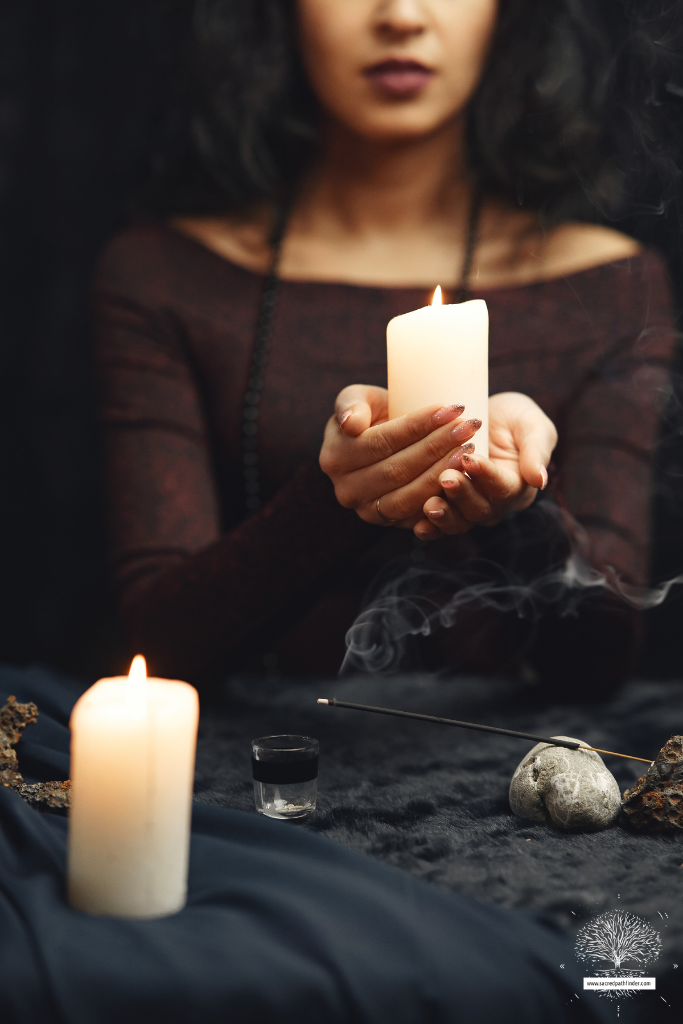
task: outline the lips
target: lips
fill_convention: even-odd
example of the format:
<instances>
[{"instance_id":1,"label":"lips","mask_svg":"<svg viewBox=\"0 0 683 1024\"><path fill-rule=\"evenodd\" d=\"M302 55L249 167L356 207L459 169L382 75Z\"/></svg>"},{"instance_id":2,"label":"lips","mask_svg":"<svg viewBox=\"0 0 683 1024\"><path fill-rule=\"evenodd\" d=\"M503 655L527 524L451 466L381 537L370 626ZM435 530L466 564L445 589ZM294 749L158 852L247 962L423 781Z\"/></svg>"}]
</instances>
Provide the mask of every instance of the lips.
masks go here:
<instances>
[{"instance_id":1,"label":"lips","mask_svg":"<svg viewBox=\"0 0 683 1024\"><path fill-rule=\"evenodd\" d=\"M363 73L376 90L390 97L404 98L413 96L422 90L429 83L434 73L431 69L416 61L410 60L389 59L376 64L366 69Z\"/></svg>"}]
</instances>

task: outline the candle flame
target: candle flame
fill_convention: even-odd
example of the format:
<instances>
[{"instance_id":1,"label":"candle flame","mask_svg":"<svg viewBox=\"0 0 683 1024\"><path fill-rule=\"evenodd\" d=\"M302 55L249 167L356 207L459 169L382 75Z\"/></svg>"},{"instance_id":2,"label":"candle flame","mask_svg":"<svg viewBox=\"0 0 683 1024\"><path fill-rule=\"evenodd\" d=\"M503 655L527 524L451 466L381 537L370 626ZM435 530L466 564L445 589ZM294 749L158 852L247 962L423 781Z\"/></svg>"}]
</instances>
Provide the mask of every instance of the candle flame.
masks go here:
<instances>
[{"instance_id":1,"label":"candle flame","mask_svg":"<svg viewBox=\"0 0 683 1024\"><path fill-rule=\"evenodd\" d=\"M129 679L132 682L138 682L146 681L147 676L146 663L145 658L141 655L136 655L132 661L129 673Z\"/></svg>"},{"instance_id":2,"label":"candle flame","mask_svg":"<svg viewBox=\"0 0 683 1024\"><path fill-rule=\"evenodd\" d=\"M439 306L443 304L442 291L441 286L437 286L433 296L431 306Z\"/></svg>"},{"instance_id":3,"label":"candle flame","mask_svg":"<svg viewBox=\"0 0 683 1024\"><path fill-rule=\"evenodd\" d=\"M136 718L142 718L146 715L147 693L147 671L145 658L141 655L136 655L132 661L128 676L127 693L127 703L130 716Z\"/></svg>"}]
</instances>

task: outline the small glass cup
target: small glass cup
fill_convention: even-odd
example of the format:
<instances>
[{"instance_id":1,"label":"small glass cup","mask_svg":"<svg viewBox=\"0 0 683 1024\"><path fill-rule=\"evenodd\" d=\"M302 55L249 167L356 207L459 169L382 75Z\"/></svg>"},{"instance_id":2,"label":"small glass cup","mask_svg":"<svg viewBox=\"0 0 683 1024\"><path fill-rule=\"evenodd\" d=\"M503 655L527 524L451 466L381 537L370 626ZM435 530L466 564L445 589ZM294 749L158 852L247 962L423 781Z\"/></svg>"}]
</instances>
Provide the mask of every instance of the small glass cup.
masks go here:
<instances>
[{"instance_id":1,"label":"small glass cup","mask_svg":"<svg viewBox=\"0 0 683 1024\"><path fill-rule=\"evenodd\" d=\"M258 738L252 741L252 763L255 805L258 812L271 817L299 822L304 822L313 818L316 810L319 745L317 740L311 737L291 735L279 735Z\"/></svg>"}]
</instances>

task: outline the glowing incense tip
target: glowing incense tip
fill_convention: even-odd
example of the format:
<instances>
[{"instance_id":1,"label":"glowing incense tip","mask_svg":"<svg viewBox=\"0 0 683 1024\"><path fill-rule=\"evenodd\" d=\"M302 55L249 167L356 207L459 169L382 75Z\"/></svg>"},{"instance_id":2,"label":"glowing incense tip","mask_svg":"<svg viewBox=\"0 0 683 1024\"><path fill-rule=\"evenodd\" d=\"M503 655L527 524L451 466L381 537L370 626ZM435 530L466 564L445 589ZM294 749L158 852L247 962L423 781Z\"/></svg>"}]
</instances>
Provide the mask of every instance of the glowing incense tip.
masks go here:
<instances>
[{"instance_id":1,"label":"glowing incense tip","mask_svg":"<svg viewBox=\"0 0 683 1024\"><path fill-rule=\"evenodd\" d=\"M143 717L146 711L147 689L147 674L145 658L141 655L136 655L133 660L129 671L126 700L131 713L134 717Z\"/></svg>"},{"instance_id":2,"label":"glowing incense tip","mask_svg":"<svg viewBox=\"0 0 683 1024\"><path fill-rule=\"evenodd\" d=\"M329 700L327 699L320 698L316 700L318 704L322 704L326 705L329 704Z\"/></svg>"},{"instance_id":3,"label":"glowing incense tip","mask_svg":"<svg viewBox=\"0 0 683 1024\"><path fill-rule=\"evenodd\" d=\"M442 291L441 286L437 286L434 293L431 304L433 306L439 306L443 304Z\"/></svg>"}]
</instances>

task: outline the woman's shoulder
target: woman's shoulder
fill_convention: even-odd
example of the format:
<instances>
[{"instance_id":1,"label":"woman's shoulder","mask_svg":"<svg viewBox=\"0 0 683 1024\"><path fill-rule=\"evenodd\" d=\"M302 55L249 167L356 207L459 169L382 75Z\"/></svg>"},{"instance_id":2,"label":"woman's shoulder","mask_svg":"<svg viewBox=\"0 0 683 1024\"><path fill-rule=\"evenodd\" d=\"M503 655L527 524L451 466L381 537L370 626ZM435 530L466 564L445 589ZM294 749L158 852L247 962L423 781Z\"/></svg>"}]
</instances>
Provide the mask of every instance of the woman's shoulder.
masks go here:
<instances>
[{"instance_id":1,"label":"woman's shoulder","mask_svg":"<svg viewBox=\"0 0 683 1024\"><path fill-rule=\"evenodd\" d=\"M141 268L152 263L158 266L173 258L173 250L176 246L175 235L164 222L138 222L127 226L108 239L98 261L98 278L114 277L129 270L136 272Z\"/></svg>"},{"instance_id":2,"label":"woman's shoulder","mask_svg":"<svg viewBox=\"0 0 683 1024\"><path fill-rule=\"evenodd\" d=\"M545 236L549 246L549 257L533 276L506 287L491 289L474 289L474 295L486 299L493 316L515 326L526 337L531 329L539 332L540 344L550 334L560 343L584 345L588 338L596 354L609 351L622 340L639 339L640 351L668 360L673 349L676 325L676 309L666 260L656 249L641 244L623 233L597 225L572 223L563 225Z\"/></svg>"},{"instance_id":3,"label":"woman's shoulder","mask_svg":"<svg viewBox=\"0 0 683 1024\"><path fill-rule=\"evenodd\" d=\"M552 291L552 282L559 282L575 275L584 275L587 282L594 276L615 276L614 269L634 268L647 266L664 279L665 269L663 261L651 260L652 253L627 234L604 225L574 221L568 221L545 227L534 211L513 208L509 203L494 199L484 208L480 233L479 262L474 282L475 289L506 292L520 286L547 286Z\"/></svg>"},{"instance_id":4,"label":"woman's shoulder","mask_svg":"<svg viewBox=\"0 0 683 1024\"><path fill-rule=\"evenodd\" d=\"M672 307L670 280L665 259L657 250L642 244L630 236L607 226L577 222L566 222L546 231L542 237L530 240L517 267L517 280L511 283L513 290L515 284L530 286L535 293L539 288L554 294L559 286L563 292L567 281L571 281L573 290L590 293L622 292L622 303L637 302L641 299L650 304L656 295L664 306ZM503 284L500 292L507 293L509 289ZM644 294L640 285L646 286Z\"/></svg>"},{"instance_id":5,"label":"woman's shoulder","mask_svg":"<svg viewBox=\"0 0 683 1024\"><path fill-rule=\"evenodd\" d=\"M214 217L175 217L170 222L170 227L187 239L191 240L229 263L254 273L263 274L267 273L272 259L272 250L268 240L269 234L268 209L253 211L251 216L238 219L218 216Z\"/></svg>"},{"instance_id":6,"label":"woman's shoulder","mask_svg":"<svg viewBox=\"0 0 683 1024\"><path fill-rule=\"evenodd\" d=\"M582 224L562 226L566 243L551 273L541 275L522 286L481 293L493 315L515 325L528 340L537 330L540 344L544 345L549 335L560 348L585 347L588 342L596 358L637 350L639 358L657 359L669 363L674 349L676 334L676 310L666 261L659 252L609 228Z\"/></svg>"},{"instance_id":7,"label":"woman's shoulder","mask_svg":"<svg viewBox=\"0 0 683 1024\"><path fill-rule=\"evenodd\" d=\"M639 242L624 233L602 225L574 222L568 222L555 227L547 236L544 248L544 267L543 276L547 278L563 277L599 266L604 266L639 256L644 252Z\"/></svg>"},{"instance_id":8,"label":"woman's shoulder","mask_svg":"<svg viewBox=\"0 0 683 1024\"><path fill-rule=\"evenodd\" d=\"M209 286L214 279L221 289L229 288L231 277L240 278L239 284L244 285L243 277L249 271L219 256L185 231L176 229L173 223L155 222L130 225L110 239L100 255L94 281L95 292L114 292L135 299L165 293L171 295L185 292L195 282Z\"/></svg>"},{"instance_id":9,"label":"woman's shoulder","mask_svg":"<svg viewBox=\"0 0 683 1024\"><path fill-rule=\"evenodd\" d=\"M557 228L553 238L549 238L549 266L553 270L546 275L548 280L570 281L575 289L588 297L592 292L597 302L604 302L628 315L641 306L648 311L648 318L661 317L668 320L673 318L674 304L668 267L664 256L654 248L644 245L627 235L605 226L576 223L568 223Z\"/></svg>"}]
</instances>

